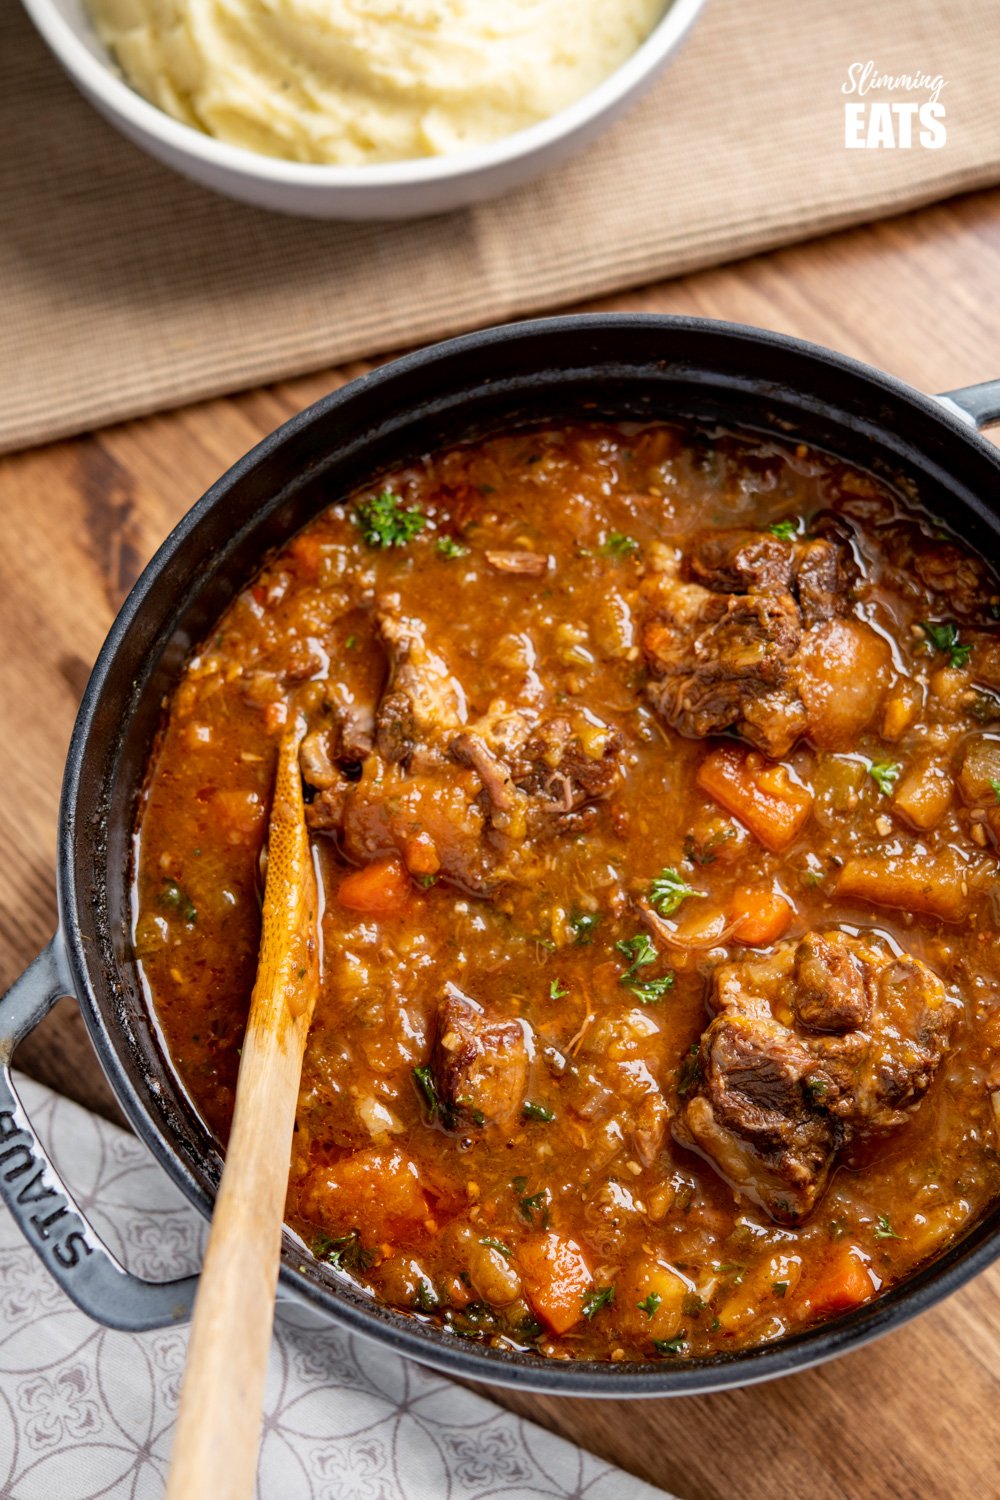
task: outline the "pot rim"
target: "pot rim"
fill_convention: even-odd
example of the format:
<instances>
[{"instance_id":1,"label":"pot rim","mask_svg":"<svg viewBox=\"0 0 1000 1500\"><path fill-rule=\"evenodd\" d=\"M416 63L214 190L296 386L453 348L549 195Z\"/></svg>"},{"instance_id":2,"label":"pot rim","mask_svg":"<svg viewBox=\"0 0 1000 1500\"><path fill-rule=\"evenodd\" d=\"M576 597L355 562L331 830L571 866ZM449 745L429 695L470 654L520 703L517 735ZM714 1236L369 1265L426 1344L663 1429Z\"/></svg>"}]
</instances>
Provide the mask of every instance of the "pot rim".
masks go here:
<instances>
[{"instance_id":1,"label":"pot rim","mask_svg":"<svg viewBox=\"0 0 1000 1500\"><path fill-rule=\"evenodd\" d=\"M938 425L971 446L1000 473L1000 453L954 408L867 364L814 343L750 325L669 314L611 313L565 315L498 325L433 344L393 360L332 391L279 426L233 464L182 517L151 558L123 604L100 650L77 716L69 747L60 802L57 871L59 934L92 1043L117 1098L134 1130L189 1200L208 1218L212 1203L126 1073L100 1011L81 938L73 856L77 835L76 808L88 741L112 665L133 622L141 614L155 580L181 550L205 514L222 502L233 486L299 434L360 396L469 351L588 328L599 334L643 330L720 335L817 361L870 388L873 400L882 395L909 406L919 420ZM379 1303L350 1302L305 1275L282 1254L278 1297L320 1308L342 1326L443 1372L485 1382L556 1394L631 1398L703 1393L752 1384L808 1368L848 1350L858 1348L937 1303L1000 1256L1000 1225L988 1230L985 1219L950 1250L857 1311L764 1346L707 1358L649 1362L561 1361L470 1344Z\"/></svg>"}]
</instances>

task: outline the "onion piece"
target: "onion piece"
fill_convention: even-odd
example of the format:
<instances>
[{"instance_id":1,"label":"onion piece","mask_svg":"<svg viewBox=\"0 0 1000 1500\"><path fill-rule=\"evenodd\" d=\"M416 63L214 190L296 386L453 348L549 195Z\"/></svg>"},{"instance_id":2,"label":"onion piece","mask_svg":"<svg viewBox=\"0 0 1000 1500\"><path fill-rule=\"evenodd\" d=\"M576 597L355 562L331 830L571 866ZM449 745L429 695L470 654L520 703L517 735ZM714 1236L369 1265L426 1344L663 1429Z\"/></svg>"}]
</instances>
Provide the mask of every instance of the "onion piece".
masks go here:
<instances>
[{"instance_id":1,"label":"onion piece","mask_svg":"<svg viewBox=\"0 0 1000 1500\"><path fill-rule=\"evenodd\" d=\"M723 926L720 932L709 937L695 938L682 938L646 901L638 901L638 908L647 926L654 935L670 948L681 951L707 951L724 944L728 939L736 934L745 921L745 916L741 915Z\"/></svg>"}]
</instances>

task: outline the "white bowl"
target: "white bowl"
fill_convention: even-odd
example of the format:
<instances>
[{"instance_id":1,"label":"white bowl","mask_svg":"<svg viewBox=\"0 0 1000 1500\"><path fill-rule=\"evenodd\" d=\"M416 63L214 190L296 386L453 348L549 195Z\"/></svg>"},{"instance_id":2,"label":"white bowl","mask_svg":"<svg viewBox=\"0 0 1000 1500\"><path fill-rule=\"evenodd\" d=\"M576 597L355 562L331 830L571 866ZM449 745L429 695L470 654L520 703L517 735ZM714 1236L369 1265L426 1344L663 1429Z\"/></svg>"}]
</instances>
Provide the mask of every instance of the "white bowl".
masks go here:
<instances>
[{"instance_id":1,"label":"white bowl","mask_svg":"<svg viewBox=\"0 0 1000 1500\"><path fill-rule=\"evenodd\" d=\"M641 96L685 37L705 0L669 0L664 16L637 51L596 88L554 116L489 145L447 156L365 166L341 166L294 163L226 144L175 120L130 88L95 34L82 0L23 0L24 6L45 42L81 91L109 122L160 161L220 194L275 211L318 218L375 220L412 217L448 211L520 186L578 152Z\"/></svg>"}]
</instances>

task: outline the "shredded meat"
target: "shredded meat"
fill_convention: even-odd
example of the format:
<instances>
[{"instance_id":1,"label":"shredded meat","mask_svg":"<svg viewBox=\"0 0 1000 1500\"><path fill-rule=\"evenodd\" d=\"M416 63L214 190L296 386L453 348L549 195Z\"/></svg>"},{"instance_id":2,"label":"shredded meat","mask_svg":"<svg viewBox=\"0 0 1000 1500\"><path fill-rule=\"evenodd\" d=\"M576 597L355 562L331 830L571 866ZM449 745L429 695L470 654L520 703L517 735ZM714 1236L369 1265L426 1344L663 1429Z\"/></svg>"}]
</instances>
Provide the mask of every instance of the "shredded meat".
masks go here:
<instances>
[{"instance_id":1,"label":"shredded meat","mask_svg":"<svg viewBox=\"0 0 1000 1500\"><path fill-rule=\"evenodd\" d=\"M431 1068L446 1128L461 1132L493 1125L509 1130L517 1123L523 1106L527 1081L528 1055L525 1025L515 1019L490 1020L480 1006L449 982L438 1011L435 1040L431 1058Z\"/></svg>"},{"instance_id":2,"label":"shredded meat","mask_svg":"<svg viewBox=\"0 0 1000 1500\"><path fill-rule=\"evenodd\" d=\"M831 931L781 945L767 958L719 965L710 978L709 1005L717 1013L701 1038L696 1085L674 1127L677 1139L704 1152L735 1187L760 1204L779 1222L797 1223L808 1214L821 1195L838 1152L855 1140L885 1135L904 1122L921 1101L948 1046L957 1011L940 980L919 959L896 955L880 940Z\"/></svg>"}]
</instances>

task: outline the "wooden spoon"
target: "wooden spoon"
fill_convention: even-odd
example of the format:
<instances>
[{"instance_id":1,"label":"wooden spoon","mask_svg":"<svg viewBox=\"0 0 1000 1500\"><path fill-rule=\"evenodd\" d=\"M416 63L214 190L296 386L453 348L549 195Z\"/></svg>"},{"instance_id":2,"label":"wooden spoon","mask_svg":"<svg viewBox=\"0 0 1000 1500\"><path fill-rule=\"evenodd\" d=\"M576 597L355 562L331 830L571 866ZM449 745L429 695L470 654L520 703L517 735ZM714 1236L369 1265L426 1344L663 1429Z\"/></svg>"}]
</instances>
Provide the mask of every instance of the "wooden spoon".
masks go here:
<instances>
[{"instance_id":1,"label":"wooden spoon","mask_svg":"<svg viewBox=\"0 0 1000 1500\"><path fill-rule=\"evenodd\" d=\"M298 756L304 726L297 724L286 732L280 745L269 828L269 847L258 967L241 1059L232 1126L196 1300L166 1500L244 1500L251 1495L256 1472L267 1361L270 1344L293 1129L303 1056L319 984L318 891L305 822Z\"/></svg>"}]
</instances>

